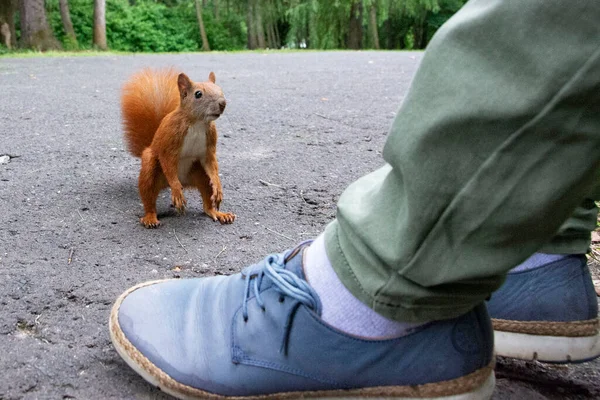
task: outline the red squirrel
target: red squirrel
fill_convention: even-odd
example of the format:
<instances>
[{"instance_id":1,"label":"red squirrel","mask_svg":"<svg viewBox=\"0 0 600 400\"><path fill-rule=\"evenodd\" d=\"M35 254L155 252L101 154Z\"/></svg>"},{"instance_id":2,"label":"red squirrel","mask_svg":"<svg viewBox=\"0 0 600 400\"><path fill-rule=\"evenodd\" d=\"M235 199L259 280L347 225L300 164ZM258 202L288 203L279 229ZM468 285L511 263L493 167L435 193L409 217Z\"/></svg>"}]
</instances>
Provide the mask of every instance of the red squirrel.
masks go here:
<instances>
[{"instance_id":1,"label":"red squirrel","mask_svg":"<svg viewBox=\"0 0 600 400\"><path fill-rule=\"evenodd\" d=\"M187 75L171 69L157 70L145 69L133 76L123 87L121 101L124 135L129 152L134 156L142 158L138 184L145 214L139 221L147 228L157 228L160 224L156 211L156 201L161 190L170 187L172 203L179 213L183 213L187 203L183 193L184 188L196 188L201 194L204 212L214 220L224 224L233 223L235 214L219 211L222 195L222 188L219 176L216 154L217 132L215 121L224 111L226 102L223 92L215 83L215 74L211 71L207 82L192 82Z\"/></svg>"}]
</instances>

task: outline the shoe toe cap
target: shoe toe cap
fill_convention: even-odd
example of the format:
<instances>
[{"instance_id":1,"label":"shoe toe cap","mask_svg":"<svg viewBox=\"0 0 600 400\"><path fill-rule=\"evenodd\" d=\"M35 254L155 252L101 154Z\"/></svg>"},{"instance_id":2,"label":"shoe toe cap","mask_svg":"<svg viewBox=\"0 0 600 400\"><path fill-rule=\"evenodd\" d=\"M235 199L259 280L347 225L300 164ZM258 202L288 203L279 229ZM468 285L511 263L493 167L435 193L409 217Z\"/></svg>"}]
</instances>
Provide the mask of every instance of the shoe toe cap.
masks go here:
<instances>
[{"instance_id":1,"label":"shoe toe cap","mask_svg":"<svg viewBox=\"0 0 600 400\"><path fill-rule=\"evenodd\" d=\"M198 387L205 378L210 365L216 367L215 360L230 360L230 348L227 338L227 333L221 331L230 325L224 319L231 318L227 308L227 298L212 303L213 312L208 312L203 305L221 281L220 277L207 279L172 280L152 282L135 287L126 292L115 305L112 318L113 324L112 330L115 346L123 348L130 359L137 360L136 370L142 368L151 373L157 369L179 382L189 386ZM221 327L221 329L211 329L211 327ZM149 368L145 360L151 363Z\"/></svg>"}]
</instances>

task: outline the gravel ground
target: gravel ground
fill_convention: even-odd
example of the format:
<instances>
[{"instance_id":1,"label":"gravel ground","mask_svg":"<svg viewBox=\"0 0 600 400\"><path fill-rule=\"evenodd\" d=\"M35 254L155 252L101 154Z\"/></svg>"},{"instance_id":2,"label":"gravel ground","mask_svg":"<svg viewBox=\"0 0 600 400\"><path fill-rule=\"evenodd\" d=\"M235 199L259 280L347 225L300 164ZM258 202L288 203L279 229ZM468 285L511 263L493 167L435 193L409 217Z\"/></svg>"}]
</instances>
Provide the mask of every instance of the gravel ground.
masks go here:
<instances>
[{"instance_id":1,"label":"gravel ground","mask_svg":"<svg viewBox=\"0 0 600 400\"><path fill-rule=\"evenodd\" d=\"M106 321L113 301L123 290L141 281L163 278L208 276L233 273L270 252L279 251L318 234L334 216L337 197L350 182L382 165L381 151L391 123L422 55L417 52L301 52L293 53L190 54L18 59L0 59L0 155L10 155L0 161L0 399L167 399L165 395L144 382L121 361L110 343ZM199 197L188 193L188 214L179 218L169 204L168 191L163 192L158 203L161 229L145 230L137 223L142 210L136 187L139 162L125 151L120 130L119 91L124 80L140 67L178 65L195 80L205 80L212 69L228 100L227 112L217 123L220 136L218 153L224 192L222 209L238 214L234 225L222 226L203 216ZM498 361L499 384L493 399L587 399L600 397L599 361L572 367Z\"/></svg>"}]
</instances>

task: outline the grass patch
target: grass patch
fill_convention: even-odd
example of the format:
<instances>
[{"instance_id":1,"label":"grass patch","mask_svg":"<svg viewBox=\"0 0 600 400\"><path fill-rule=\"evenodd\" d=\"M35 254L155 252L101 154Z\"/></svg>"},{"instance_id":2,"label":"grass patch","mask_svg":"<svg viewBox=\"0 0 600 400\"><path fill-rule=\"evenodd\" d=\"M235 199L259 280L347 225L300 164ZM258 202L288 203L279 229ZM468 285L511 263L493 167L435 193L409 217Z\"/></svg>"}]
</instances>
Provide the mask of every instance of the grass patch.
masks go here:
<instances>
[{"instance_id":1,"label":"grass patch","mask_svg":"<svg viewBox=\"0 0 600 400\"><path fill-rule=\"evenodd\" d=\"M109 56L152 55L203 54L275 54L298 53L335 52L354 52L351 50L343 50L345 49L333 50L303 49L272 49L218 51L204 52L200 51L194 52L131 52L109 51L86 50L76 51L48 51L44 52L31 50L9 50L0 48L0 58L44 58L48 57L52 58L71 57L94 57ZM415 50L383 50L380 52L415 52ZM355 52L359 53L372 52L376 52L376 50L361 50Z\"/></svg>"},{"instance_id":2,"label":"grass patch","mask_svg":"<svg viewBox=\"0 0 600 400\"><path fill-rule=\"evenodd\" d=\"M0 49L0 58L37 58L52 57L56 58L65 57L79 57L94 56L127 55L134 53L118 52L96 51L92 50L84 51L50 51L44 52L29 50L13 50L9 51Z\"/></svg>"}]
</instances>

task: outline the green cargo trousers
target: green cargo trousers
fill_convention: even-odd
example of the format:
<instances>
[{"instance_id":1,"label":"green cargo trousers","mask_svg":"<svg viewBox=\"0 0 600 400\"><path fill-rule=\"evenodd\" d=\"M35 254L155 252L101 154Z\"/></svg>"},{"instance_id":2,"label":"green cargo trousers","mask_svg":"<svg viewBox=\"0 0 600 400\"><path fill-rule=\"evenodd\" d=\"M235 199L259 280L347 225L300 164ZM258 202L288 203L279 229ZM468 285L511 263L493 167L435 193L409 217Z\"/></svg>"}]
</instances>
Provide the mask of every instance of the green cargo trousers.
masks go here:
<instances>
[{"instance_id":1,"label":"green cargo trousers","mask_svg":"<svg viewBox=\"0 0 600 400\"><path fill-rule=\"evenodd\" d=\"M396 117L384 149L385 166L351 184L339 199L336 219L325 228L326 252L339 278L356 297L382 315L392 319L415 322L456 317L480 303L502 284L507 272L537 251L556 253L586 253L597 214L592 198L600 198L596 184L600 179L600 2L580 0L567 2L558 0L471 0L438 31L428 47L406 97Z\"/></svg>"}]
</instances>

